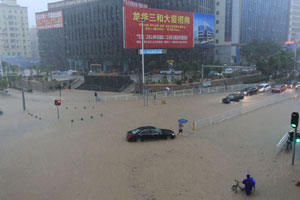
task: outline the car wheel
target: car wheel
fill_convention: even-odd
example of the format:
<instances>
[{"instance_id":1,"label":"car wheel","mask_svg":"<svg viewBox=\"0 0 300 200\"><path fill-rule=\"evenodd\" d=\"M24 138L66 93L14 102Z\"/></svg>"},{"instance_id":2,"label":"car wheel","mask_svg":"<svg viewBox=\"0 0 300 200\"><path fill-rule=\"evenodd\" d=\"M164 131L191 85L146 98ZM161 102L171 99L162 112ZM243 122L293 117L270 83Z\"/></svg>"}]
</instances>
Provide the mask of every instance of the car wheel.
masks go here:
<instances>
[{"instance_id":1,"label":"car wheel","mask_svg":"<svg viewBox=\"0 0 300 200\"><path fill-rule=\"evenodd\" d=\"M144 141L140 138L136 139L136 142L140 142Z\"/></svg>"}]
</instances>

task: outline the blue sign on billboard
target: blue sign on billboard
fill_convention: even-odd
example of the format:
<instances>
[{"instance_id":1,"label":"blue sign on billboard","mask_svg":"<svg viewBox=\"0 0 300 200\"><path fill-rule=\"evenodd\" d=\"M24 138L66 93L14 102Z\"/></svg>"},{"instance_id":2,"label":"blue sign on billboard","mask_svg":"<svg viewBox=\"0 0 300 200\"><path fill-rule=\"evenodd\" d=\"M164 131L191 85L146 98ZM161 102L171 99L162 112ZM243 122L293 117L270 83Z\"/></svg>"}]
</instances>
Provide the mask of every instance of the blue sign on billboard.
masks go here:
<instances>
[{"instance_id":1,"label":"blue sign on billboard","mask_svg":"<svg viewBox=\"0 0 300 200\"><path fill-rule=\"evenodd\" d=\"M166 53L166 49L144 49L144 54L165 54ZM142 54L142 49L140 49L139 54Z\"/></svg>"},{"instance_id":2,"label":"blue sign on billboard","mask_svg":"<svg viewBox=\"0 0 300 200\"><path fill-rule=\"evenodd\" d=\"M214 44L214 37L215 33L214 29L215 25L215 16L211 14L195 13L194 14L194 47L209 46L213 46Z\"/></svg>"}]
</instances>

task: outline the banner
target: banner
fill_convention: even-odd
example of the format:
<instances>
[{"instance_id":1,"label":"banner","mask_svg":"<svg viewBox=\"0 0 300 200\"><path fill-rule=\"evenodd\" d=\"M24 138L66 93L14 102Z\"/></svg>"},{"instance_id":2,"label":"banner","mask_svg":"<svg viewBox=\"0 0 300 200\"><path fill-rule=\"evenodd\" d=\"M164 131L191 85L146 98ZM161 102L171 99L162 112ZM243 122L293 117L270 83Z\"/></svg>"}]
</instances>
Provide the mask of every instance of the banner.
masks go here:
<instances>
[{"instance_id":1,"label":"banner","mask_svg":"<svg viewBox=\"0 0 300 200\"><path fill-rule=\"evenodd\" d=\"M176 11L156 9L144 8L139 8L124 6L124 32L125 36L124 47L127 48L142 48L142 23L139 19L144 19L143 25L144 37L144 48L193 48L194 45L193 34L194 17L193 13Z\"/></svg>"},{"instance_id":2,"label":"banner","mask_svg":"<svg viewBox=\"0 0 300 200\"><path fill-rule=\"evenodd\" d=\"M61 11L52 11L54 12L50 12L36 13L36 20L37 30L42 30L59 28L63 28L63 12Z\"/></svg>"},{"instance_id":3,"label":"banner","mask_svg":"<svg viewBox=\"0 0 300 200\"><path fill-rule=\"evenodd\" d=\"M214 45L214 36L215 34L214 29L215 23L215 19L214 15L210 14L198 13L194 13L194 47L213 47Z\"/></svg>"}]
</instances>

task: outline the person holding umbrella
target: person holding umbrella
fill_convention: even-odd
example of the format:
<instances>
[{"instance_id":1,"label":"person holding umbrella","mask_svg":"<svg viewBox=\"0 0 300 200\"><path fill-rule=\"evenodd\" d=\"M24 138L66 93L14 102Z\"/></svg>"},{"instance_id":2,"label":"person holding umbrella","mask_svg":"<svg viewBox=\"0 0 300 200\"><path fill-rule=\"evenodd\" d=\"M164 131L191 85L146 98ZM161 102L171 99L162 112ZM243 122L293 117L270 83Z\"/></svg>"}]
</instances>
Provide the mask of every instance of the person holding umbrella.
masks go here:
<instances>
[{"instance_id":1,"label":"person holding umbrella","mask_svg":"<svg viewBox=\"0 0 300 200\"><path fill-rule=\"evenodd\" d=\"M178 130L178 135L181 134L182 136L183 132L183 126L184 128L183 124L188 122L188 120L184 119L179 119L178 122L178 126L179 132Z\"/></svg>"}]
</instances>

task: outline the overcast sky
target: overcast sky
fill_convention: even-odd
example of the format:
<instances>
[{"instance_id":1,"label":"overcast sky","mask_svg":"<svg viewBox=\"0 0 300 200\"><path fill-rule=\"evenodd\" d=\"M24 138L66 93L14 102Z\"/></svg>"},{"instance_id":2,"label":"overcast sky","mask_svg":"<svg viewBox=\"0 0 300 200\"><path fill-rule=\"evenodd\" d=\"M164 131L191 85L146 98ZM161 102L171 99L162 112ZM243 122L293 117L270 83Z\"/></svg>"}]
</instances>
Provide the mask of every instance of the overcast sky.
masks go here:
<instances>
[{"instance_id":1,"label":"overcast sky","mask_svg":"<svg viewBox=\"0 0 300 200\"><path fill-rule=\"evenodd\" d=\"M35 17L35 13L38 12L47 11L47 3L56 2L62 0L17 0L17 4L24 7L27 7L28 9L29 27L36 26Z\"/></svg>"}]
</instances>

